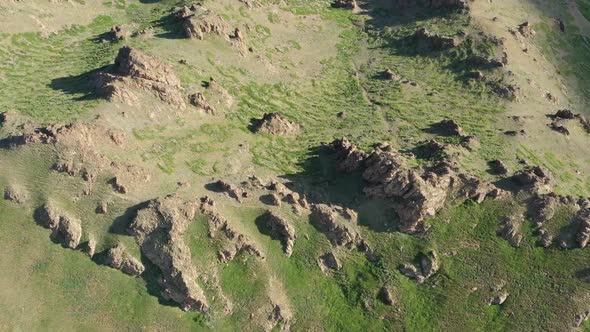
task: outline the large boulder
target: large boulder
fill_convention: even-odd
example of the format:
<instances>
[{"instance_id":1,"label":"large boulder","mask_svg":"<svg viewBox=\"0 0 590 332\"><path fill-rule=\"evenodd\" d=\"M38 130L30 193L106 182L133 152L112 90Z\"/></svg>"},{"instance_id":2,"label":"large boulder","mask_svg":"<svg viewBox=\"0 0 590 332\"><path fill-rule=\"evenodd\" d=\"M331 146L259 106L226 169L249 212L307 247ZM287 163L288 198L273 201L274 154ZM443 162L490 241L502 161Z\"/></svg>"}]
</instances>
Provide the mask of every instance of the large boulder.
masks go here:
<instances>
[{"instance_id":1,"label":"large boulder","mask_svg":"<svg viewBox=\"0 0 590 332\"><path fill-rule=\"evenodd\" d=\"M276 135L285 136L294 134L298 132L299 126L280 113L267 113L263 115L262 119L258 120L254 123L254 131L268 134L272 135Z\"/></svg>"},{"instance_id":2,"label":"large boulder","mask_svg":"<svg viewBox=\"0 0 590 332\"><path fill-rule=\"evenodd\" d=\"M36 216L37 221L44 227L52 230L51 238L55 241L60 242L66 247L73 249L75 249L79 246L82 236L82 230L81 221L65 214L51 202L48 202L41 208Z\"/></svg>"},{"instance_id":3,"label":"large boulder","mask_svg":"<svg viewBox=\"0 0 590 332\"><path fill-rule=\"evenodd\" d=\"M551 172L545 168L541 166L537 166L531 167L529 166L518 172L513 176L514 181L522 187L522 189L534 192L548 191L552 191L555 185L553 176Z\"/></svg>"},{"instance_id":4,"label":"large boulder","mask_svg":"<svg viewBox=\"0 0 590 332\"><path fill-rule=\"evenodd\" d=\"M143 79L161 83L174 87L180 88L180 81L174 72L171 66L160 61L134 48L128 46L124 46L119 51L115 61L115 67L120 74L124 76L129 76L133 78Z\"/></svg>"}]
</instances>

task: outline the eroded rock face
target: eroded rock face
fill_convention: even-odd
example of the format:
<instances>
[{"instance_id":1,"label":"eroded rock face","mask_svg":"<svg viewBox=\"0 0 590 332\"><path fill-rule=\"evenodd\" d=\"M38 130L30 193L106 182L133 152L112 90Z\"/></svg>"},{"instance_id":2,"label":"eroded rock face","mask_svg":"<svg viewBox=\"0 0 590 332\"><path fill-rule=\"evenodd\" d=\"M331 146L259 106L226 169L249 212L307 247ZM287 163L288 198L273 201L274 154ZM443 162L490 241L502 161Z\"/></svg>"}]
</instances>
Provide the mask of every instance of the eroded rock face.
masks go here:
<instances>
[{"instance_id":1,"label":"eroded rock face","mask_svg":"<svg viewBox=\"0 0 590 332\"><path fill-rule=\"evenodd\" d=\"M324 233L326 236L334 246L343 246L349 248L357 247L361 242L361 238L357 231L353 228L356 222L356 213L351 210L336 206L331 206L323 204L313 204L311 216L312 222L320 232Z\"/></svg>"},{"instance_id":2,"label":"eroded rock face","mask_svg":"<svg viewBox=\"0 0 590 332\"><path fill-rule=\"evenodd\" d=\"M125 46L120 49L115 61L115 66L117 70L121 75L139 79L147 80L162 83L174 87L180 87L180 81L173 71L171 66L145 54L137 49Z\"/></svg>"},{"instance_id":3,"label":"eroded rock face","mask_svg":"<svg viewBox=\"0 0 590 332\"><path fill-rule=\"evenodd\" d=\"M52 230L51 238L63 244L66 248L76 249L80 243L82 235L82 229L80 220L71 217L65 214L52 203L48 202L40 209L38 214L36 217L39 223L46 228Z\"/></svg>"},{"instance_id":4,"label":"eroded rock face","mask_svg":"<svg viewBox=\"0 0 590 332\"><path fill-rule=\"evenodd\" d=\"M114 247L109 249L106 255L105 264L113 268L121 271L126 274L133 276L138 276L142 274L145 270L144 265L138 260L134 257L129 254L124 246L120 242Z\"/></svg>"},{"instance_id":5,"label":"eroded rock face","mask_svg":"<svg viewBox=\"0 0 590 332\"><path fill-rule=\"evenodd\" d=\"M292 255L293 251L294 242L296 238L295 229L293 225L288 221L276 213L271 211L267 211L267 213L262 217L265 219L265 223L270 233L271 237L279 239L282 243L285 254L289 257Z\"/></svg>"},{"instance_id":6,"label":"eroded rock face","mask_svg":"<svg viewBox=\"0 0 590 332\"><path fill-rule=\"evenodd\" d=\"M195 215L197 203L184 201L176 195L172 195L150 201L147 207L138 211L137 215L129 228L129 233L134 236L141 249L142 253L156 266L161 270L162 277L159 283L162 289L162 295L166 298L172 300L180 305L183 310L205 311L208 305L202 290L197 284L197 272L192 263L191 251L183 239L183 235Z\"/></svg>"},{"instance_id":7,"label":"eroded rock face","mask_svg":"<svg viewBox=\"0 0 590 332\"><path fill-rule=\"evenodd\" d=\"M254 126L254 131L268 134L275 135L285 136L294 134L298 132L299 126L288 119L280 113L266 113L261 120L258 121Z\"/></svg>"}]
</instances>

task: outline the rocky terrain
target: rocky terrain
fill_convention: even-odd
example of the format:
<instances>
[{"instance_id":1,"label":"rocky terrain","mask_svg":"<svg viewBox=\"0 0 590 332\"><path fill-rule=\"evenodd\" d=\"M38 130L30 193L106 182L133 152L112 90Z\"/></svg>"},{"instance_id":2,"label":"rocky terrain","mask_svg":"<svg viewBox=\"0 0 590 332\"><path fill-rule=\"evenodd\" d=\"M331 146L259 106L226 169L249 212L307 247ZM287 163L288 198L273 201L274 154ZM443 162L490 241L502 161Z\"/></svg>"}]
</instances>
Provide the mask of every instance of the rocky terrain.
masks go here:
<instances>
[{"instance_id":1,"label":"rocky terrain","mask_svg":"<svg viewBox=\"0 0 590 332\"><path fill-rule=\"evenodd\" d=\"M0 305L0 330L327 331L438 331L491 330L514 331L582 331L590 329L590 165L588 161L590 69L590 1L371 0L69 1L21 0L0 3L0 189Z\"/></svg>"}]
</instances>

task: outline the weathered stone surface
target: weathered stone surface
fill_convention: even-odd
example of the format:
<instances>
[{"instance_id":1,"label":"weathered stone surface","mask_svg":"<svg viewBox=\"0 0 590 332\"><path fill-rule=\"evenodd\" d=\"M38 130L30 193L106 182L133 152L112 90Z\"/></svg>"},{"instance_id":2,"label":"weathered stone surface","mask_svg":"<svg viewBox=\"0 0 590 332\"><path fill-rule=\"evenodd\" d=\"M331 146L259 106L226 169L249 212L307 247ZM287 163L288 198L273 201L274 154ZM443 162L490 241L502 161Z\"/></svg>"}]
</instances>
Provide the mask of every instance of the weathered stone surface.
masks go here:
<instances>
[{"instance_id":1,"label":"weathered stone surface","mask_svg":"<svg viewBox=\"0 0 590 332\"><path fill-rule=\"evenodd\" d=\"M432 276L439 270L440 266L440 262L437 253L433 250L427 251L429 252L418 254L417 262L413 263L409 263L405 264L400 267L400 272L409 278L413 279L419 284L423 283Z\"/></svg>"},{"instance_id":2,"label":"weathered stone surface","mask_svg":"<svg viewBox=\"0 0 590 332\"><path fill-rule=\"evenodd\" d=\"M521 185L524 190L528 190L534 192L539 192L544 191L551 192L554 186L554 180L553 176L550 171L545 168L541 166L535 166L533 167L529 166L518 172L512 177L517 184Z\"/></svg>"},{"instance_id":3,"label":"weathered stone surface","mask_svg":"<svg viewBox=\"0 0 590 332\"><path fill-rule=\"evenodd\" d=\"M318 257L318 264L321 270L325 273L326 273L330 270L339 270L343 267L341 263L338 259L333 252L328 252Z\"/></svg>"},{"instance_id":4,"label":"weathered stone surface","mask_svg":"<svg viewBox=\"0 0 590 332\"><path fill-rule=\"evenodd\" d=\"M29 196L27 191L24 187L17 185L7 185L4 191L4 199L13 202L17 204L21 204L25 203L28 199Z\"/></svg>"},{"instance_id":5,"label":"weathered stone surface","mask_svg":"<svg viewBox=\"0 0 590 332\"><path fill-rule=\"evenodd\" d=\"M336 170L344 172L351 172L356 170L360 168L364 160L368 155L367 153L359 149L354 145L346 138L341 138L343 139L338 139L332 142L329 146L332 150L334 152L334 156L336 160Z\"/></svg>"}]
</instances>

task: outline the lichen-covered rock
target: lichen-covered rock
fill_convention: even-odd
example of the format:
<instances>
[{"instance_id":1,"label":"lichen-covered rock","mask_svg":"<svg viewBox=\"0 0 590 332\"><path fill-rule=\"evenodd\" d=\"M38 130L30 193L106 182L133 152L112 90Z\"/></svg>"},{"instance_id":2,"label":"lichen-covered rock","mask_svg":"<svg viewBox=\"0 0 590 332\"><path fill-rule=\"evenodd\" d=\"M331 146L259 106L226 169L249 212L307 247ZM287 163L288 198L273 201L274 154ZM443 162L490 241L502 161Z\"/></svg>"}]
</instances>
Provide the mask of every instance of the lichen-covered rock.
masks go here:
<instances>
[{"instance_id":1,"label":"lichen-covered rock","mask_svg":"<svg viewBox=\"0 0 590 332\"><path fill-rule=\"evenodd\" d=\"M122 272L132 276L138 276L142 274L145 270L144 265L138 260L129 254L124 246L120 242L117 245L111 248L107 251L105 260L105 264L115 269L122 271Z\"/></svg>"}]
</instances>

